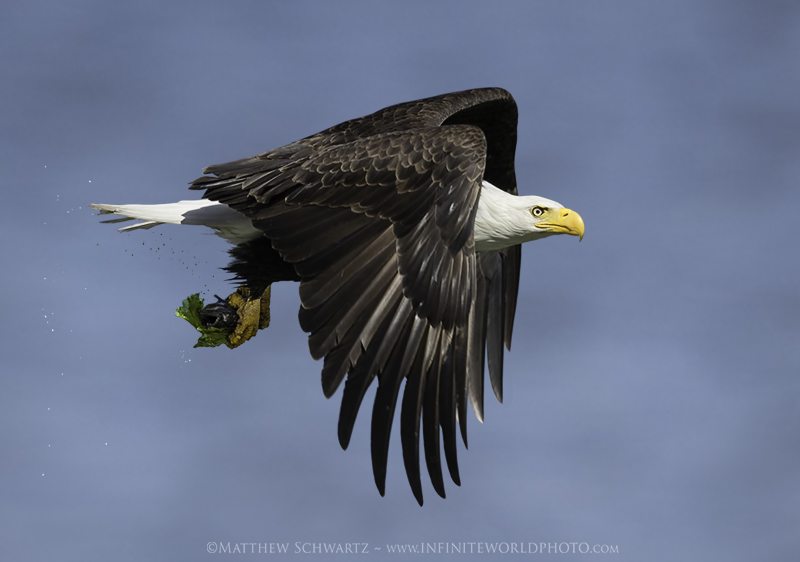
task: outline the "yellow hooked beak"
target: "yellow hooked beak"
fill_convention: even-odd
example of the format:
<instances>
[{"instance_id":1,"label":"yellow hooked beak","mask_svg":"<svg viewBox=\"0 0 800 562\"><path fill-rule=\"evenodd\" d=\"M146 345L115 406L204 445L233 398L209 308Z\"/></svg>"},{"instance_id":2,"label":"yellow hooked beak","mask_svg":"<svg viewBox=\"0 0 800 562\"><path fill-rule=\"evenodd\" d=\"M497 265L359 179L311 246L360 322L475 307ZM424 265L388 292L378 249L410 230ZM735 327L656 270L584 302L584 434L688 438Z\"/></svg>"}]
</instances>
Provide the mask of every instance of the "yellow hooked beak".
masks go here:
<instances>
[{"instance_id":1,"label":"yellow hooked beak","mask_svg":"<svg viewBox=\"0 0 800 562\"><path fill-rule=\"evenodd\" d=\"M536 228L545 229L558 234L568 234L578 236L581 241L584 234L584 223L582 217L576 212L566 208L552 209L545 215L543 219L536 224Z\"/></svg>"}]
</instances>

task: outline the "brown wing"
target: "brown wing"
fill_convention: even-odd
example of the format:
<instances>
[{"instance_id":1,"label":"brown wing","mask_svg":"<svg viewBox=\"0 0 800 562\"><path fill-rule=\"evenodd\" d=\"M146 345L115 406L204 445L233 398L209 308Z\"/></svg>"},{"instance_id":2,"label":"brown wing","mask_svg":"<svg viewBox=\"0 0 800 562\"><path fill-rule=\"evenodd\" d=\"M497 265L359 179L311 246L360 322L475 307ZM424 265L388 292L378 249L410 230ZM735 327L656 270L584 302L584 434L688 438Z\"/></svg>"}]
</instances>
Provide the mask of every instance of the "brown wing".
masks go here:
<instances>
[{"instance_id":1,"label":"brown wing","mask_svg":"<svg viewBox=\"0 0 800 562\"><path fill-rule=\"evenodd\" d=\"M212 175L195 180L192 189L206 189L205 197L225 203L248 216L300 278L300 326L309 333L311 356L325 359L321 378L326 396L331 396L347 374L339 422L339 441L346 449L364 393L377 375L379 384L372 415L372 457L376 484L383 495L390 431L401 383L406 380L400 419L404 461L413 492L422 504L419 464L419 432L422 419L426 461L434 488L444 498L439 451L440 427L450 475L458 485L455 420L459 420L466 445L467 396L482 419L484 349L488 350L491 380L499 399L502 392L502 344L510 345L519 271L519 251L485 253L475 259L473 228L482 179L515 193L513 154L516 137L516 105L505 90L487 89L451 94L394 106L255 157L207 168Z\"/></svg>"}]
</instances>

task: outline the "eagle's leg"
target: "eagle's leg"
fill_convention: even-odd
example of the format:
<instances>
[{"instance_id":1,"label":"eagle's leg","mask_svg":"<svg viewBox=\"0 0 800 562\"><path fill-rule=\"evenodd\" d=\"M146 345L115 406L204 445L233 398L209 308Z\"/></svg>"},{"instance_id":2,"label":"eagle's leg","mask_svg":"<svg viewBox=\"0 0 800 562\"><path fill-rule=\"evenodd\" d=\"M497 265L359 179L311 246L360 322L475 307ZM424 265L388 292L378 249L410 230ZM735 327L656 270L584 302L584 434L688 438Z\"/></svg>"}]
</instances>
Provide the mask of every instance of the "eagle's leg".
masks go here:
<instances>
[{"instance_id":1,"label":"eagle's leg","mask_svg":"<svg viewBox=\"0 0 800 562\"><path fill-rule=\"evenodd\" d=\"M267 328L270 320L269 309L271 284L280 281L300 281L301 279L291 263L284 262L279 252L272 248L271 241L264 236L239 244L229 251L234 260L224 269L235 275L233 279L240 281L242 285L224 300L217 296L218 301L202 308L202 303L197 306L197 312L183 311L178 315L187 319L201 332L210 335L197 345L211 347L224 344L232 349L240 345L255 335L259 329Z\"/></svg>"},{"instance_id":2,"label":"eagle's leg","mask_svg":"<svg viewBox=\"0 0 800 562\"><path fill-rule=\"evenodd\" d=\"M218 302L207 305L199 313L201 321L206 328L219 328L228 332L226 344L229 348L234 349L257 334L258 330L268 327L270 320L269 303L270 305L270 285L258 297L247 286L241 286L224 300L217 296Z\"/></svg>"},{"instance_id":3,"label":"eagle's leg","mask_svg":"<svg viewBox=\"0 0 800 562\"><path fill-rule=\"evenodd\" d=\"M228 336L228 347L233 349L255 336L259 329L266 328L269 324L269 314L270 288L268 285L260 297L253 297L249 288L245 287L240 287L228 297L228 301L231 306L235 307L239 318L239 322Z\"/></svg>"}]
</instances>

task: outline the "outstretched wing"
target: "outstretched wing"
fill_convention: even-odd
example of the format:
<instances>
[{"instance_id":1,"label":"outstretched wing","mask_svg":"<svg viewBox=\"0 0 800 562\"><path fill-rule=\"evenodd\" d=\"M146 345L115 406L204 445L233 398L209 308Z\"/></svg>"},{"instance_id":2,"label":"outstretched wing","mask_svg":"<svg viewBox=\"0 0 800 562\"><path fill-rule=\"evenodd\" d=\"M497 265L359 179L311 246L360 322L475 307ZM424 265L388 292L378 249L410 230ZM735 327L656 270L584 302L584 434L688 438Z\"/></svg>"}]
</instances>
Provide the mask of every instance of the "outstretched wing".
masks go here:
<instances>
[{"instance_id":1,"label":"outstretched wing","mask_svg":"<svg viewBox=\"0 0 800 562\"><path fill-rule=\"evenodd\" d=\"M248 216L300 278L300 325L308 333L312 357L325 359L322 374L323 391L329 398L347 375L339 422L339 442L346 449L364 393L377 375L379 384L372 415L372 457L375 482L383 495L390 433L401 382L406 379L400 418L404 463L414 495L422 503L419 463L419 433L422 420L426 461L434 488L444 498L440 456L440 427L449 471L457 485L456 419L466 445L467 396L480 419L483 413L483 366L487 352L493 389L502 398L502 344L510 345L519 271L519 251L474 253L473 226L483 179L515 193L513 158L516 135L516 105L505 90L483 88L399 105L343 124L262 155L212 167L192 187Z\"/></svg>"}]
</instances>

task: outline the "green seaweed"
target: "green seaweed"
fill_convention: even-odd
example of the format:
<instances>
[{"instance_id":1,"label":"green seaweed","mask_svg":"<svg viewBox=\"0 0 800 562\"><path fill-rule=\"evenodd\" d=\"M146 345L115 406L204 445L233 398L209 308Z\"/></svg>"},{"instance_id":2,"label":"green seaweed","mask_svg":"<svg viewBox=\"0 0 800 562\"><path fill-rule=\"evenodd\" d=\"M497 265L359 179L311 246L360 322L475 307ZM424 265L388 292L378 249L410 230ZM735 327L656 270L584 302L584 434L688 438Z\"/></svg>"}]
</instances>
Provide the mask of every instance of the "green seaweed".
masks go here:
<instances>
[{"instance_id":1,"label":"green seaweed","mask_svg":"<svg viewBox=\"0 0 800 562\"><path fill-rule=\"evenodd\" d=\"M200 297L198 292L183 300L181 306L175 312L176 316L184 319L190 323L201 335L194 347L216 347L228 343L228 335L233 331L215 327L204 327L201 321L199 313L204 308L204 301Z\"/></svg>"}]
</instances>

